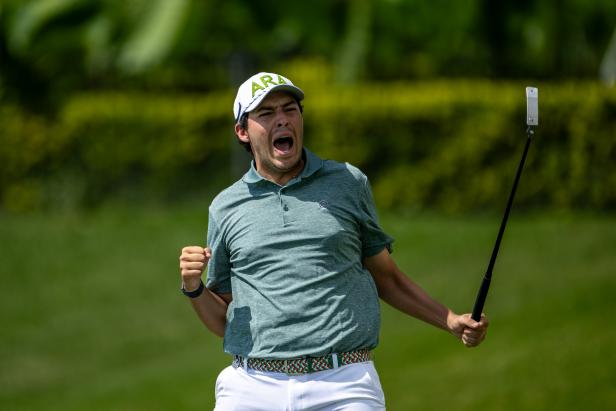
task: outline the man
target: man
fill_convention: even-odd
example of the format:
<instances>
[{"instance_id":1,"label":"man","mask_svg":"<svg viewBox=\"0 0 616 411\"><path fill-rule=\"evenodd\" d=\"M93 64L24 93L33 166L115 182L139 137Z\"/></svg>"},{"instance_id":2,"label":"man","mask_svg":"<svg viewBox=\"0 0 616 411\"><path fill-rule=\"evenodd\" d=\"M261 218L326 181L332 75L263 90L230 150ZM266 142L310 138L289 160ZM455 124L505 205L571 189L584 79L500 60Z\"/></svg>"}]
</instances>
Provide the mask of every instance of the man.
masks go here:
<instances>
[{"instance_id":1,"label":"man","mask_svg":"<svg viewBox=\"0 0 616 411\"><path fill-rule=\"evenodd\" d=\"M241 179L218 195L210 205L207 247L189 246L182 250L180 265L184 291L202 322L214 333L224 337L224 350L234 356L233 364L221 372L216 383L216 410L385 410L384 396L369 353L377 346L380 323L379 298L403 312L450 332L471 348L484 340L488 323L484 316L480 322L472 321L470 314L458 315L430 297L399 270L390 254L392 241L379 226L367 177L353 166L319 158L303 146L303 92L285 77L271 73L258 73L240 86L234 104L235 132L240 142L250 150L254 158L250 169ZM200 279L207 265L207 286Z\"/></svg>"}]
</instances>

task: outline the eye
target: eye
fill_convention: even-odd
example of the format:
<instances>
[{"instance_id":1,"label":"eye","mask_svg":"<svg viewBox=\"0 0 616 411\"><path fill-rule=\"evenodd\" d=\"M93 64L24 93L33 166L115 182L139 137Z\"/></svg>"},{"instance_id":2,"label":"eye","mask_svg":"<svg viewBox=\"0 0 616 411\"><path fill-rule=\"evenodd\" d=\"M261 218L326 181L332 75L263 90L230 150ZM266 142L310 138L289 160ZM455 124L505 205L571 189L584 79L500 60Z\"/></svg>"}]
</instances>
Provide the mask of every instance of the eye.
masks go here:
<instances>
[{"instance_id":1,"label":"eye","mask_svg":"<svg viewBox=\"0 0 616 411\"><path fill-rule=\"evenodd\" d=\"M257 115L259 116L257 117L264 117L268 116L272 114L272 111L263 111Z\"/></svg>"},{"instance_id":2,"label":"eye","mask_svg":"<svg viewBox=\"0 0 616 411\"><path fill-rule=\"evenodd\" d=\"M298 109L294 106L290 106L286 108L285 107L285 111L290 112L295 111Z\"/></svg>"}]
</instances>

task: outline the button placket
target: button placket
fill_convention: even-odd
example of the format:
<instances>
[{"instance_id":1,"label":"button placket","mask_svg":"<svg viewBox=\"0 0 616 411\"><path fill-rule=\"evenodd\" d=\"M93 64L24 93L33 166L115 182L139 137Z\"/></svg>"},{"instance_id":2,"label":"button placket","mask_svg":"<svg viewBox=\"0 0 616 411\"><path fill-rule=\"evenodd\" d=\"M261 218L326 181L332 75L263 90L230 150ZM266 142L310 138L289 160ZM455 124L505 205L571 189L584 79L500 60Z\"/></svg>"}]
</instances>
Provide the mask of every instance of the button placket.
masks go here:
<instances>
[{"instance_id":1,"label":"button placket","mask_svg":"<svg viewBox=\"0 0 616 411\"><path fill-rule=\"evenodd\" d=\"M282 216L283 224L285 225L289 222L289 218L288 213L289 209L288 205L285 201L283 193L284 187L283 187L279 189L278 194L280 205L282 212Z\"/></svg>"}]
</instances>

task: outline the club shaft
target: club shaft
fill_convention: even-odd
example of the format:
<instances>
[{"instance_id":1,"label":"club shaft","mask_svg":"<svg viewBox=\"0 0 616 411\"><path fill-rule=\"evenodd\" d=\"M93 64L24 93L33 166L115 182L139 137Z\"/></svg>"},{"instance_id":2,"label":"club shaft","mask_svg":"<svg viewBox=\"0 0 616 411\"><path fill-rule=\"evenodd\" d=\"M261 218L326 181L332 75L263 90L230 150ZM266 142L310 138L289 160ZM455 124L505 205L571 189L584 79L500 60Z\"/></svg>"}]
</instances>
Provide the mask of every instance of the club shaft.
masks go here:
<instances>
[{"instance_id":1,"label":"club shaft","mask_svg":"<svg viewBox=\"0 0 616 411\"><path fill-rule=\"evenodd\" d=\"M493 270L511 209L519 181L530 144L533 131L529 126L527 133L527 138L521 160L518 167L511 192L507 204L490 260L486 273L483 279L473 308L472 317L475 321L479 321L481 316L491 281Z\"/></svg>"}]
</instances>

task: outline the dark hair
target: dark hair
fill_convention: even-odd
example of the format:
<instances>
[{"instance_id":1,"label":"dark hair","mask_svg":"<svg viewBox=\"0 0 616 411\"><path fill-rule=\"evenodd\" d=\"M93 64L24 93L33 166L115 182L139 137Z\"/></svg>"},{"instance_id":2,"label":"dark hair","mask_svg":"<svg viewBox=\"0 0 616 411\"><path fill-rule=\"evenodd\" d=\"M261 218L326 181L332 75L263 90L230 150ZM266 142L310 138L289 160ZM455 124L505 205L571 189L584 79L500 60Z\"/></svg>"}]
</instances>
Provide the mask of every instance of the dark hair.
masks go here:
<instances>
[{"instance_id":1,"label":"dark hair","mask_svg":"<svg viewBox=\"0 0 616 411\"><path fill-rule=\"evenodd\" d=\"M247 112L242 115L237 123L239 126L241 130L247 130L248 124L248 119L249 113ZM246 142L241 141L238 136L237 140L239 144L243 146L246 150L247 151L252 154L252 152L250 144ZM293 96L299 108L301 114L302 112L303 114L303 107L300 101L297 97Z\"/></svg>"}]
</instances>

